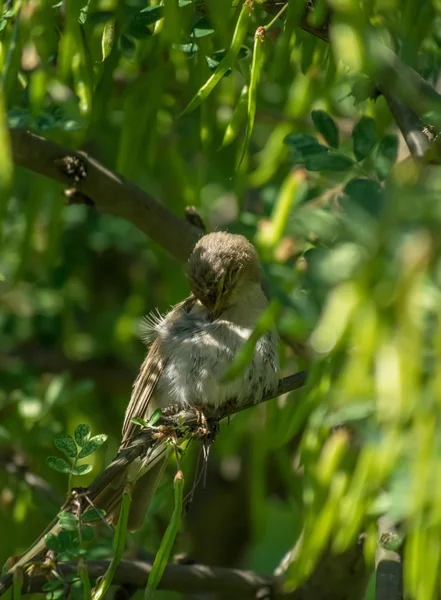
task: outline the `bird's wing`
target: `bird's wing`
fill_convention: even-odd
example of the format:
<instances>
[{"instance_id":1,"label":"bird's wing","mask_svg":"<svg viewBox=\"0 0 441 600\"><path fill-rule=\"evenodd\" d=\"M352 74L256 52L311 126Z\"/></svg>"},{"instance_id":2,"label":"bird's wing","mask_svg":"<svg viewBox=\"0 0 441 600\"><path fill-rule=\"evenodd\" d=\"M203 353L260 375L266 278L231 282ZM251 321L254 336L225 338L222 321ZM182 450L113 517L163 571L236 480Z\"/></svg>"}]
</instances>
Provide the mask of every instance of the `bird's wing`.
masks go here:
<instances>
[{"instance_id":1,"label":"bird's wing","mask_svg":"<svg viewBox=\"0 0 441 600\"><path fill-rule=\"evenodd\" d=\"M166 363L166 359L163 355L160 345L160 341L157 337L152 343L133 386L132 394L125 416L122 431L122 438L121 445L123 445L138 432L138 426L132 422L132 418L139 417L146 420L153 412L152 408L149 405ZM181 316L183 312L189 312L195 303L195 298L191 296L175 306L171 312L165 317L170 324Z\"/></svg>"}]
</instances>

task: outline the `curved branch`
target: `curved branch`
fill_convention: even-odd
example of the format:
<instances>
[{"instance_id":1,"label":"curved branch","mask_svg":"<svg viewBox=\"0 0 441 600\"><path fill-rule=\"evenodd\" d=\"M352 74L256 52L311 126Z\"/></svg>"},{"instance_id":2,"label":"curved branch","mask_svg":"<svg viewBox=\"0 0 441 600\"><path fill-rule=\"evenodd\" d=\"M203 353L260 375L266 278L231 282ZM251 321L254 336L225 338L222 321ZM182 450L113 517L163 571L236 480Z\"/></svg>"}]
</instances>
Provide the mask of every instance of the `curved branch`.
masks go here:
<instances>
[{"instance_id":1,"label":"curved branch","mask_svg":"<svg viewBox=\"0 0 441 600\"><path fill-rule=\"evenodd\" d=\"M113 214L129 221L172 254L176 258L183 261L187 259L198 239L202 234L201 230L175 215L150 195L122 177L113 172L85 153L72 151L56 143L23 129L9 129L14 163L71 187L69 197L75 196L85 203L94 205L100 212Z\"/></svg>"},{"instance_id":2,"label":"curved branch","mask_svg":"<svg viewBox=\"0 0 441 600\"><path fill-rule=\"evenodd\" d=\"M441 95L416 71L401 61L395 53L381 44L372 43L368 55L375 55L375 59L370 61L370 75L384 97L409 149L410 154L416 159L422 159L431 147L430 141L424 132L419 117L424 112L430 109L437 111L441 110ZM326 42L330 41L329 31L330 19L329 13L321 26L314 26L309 23L309 16L315 10L311 1L305 0L305 13L299 25L302 29ZM280 8L278 0L266 0L263 6L268 12L273 13Z\"/></svg>"},{"instance_id":3,"label":"curved branch","mask_svg":"<svg viewBox=\"0 0 441 600\"><path fill-rule=\"evenodd\" d=\"M105 470L80 494L72 494L61 510L70 510L72 503L77 502L79 497L87 497L88 501L85 505L87 507L98 498L101 492L131 463L141 455L145 456L148 450L157 443L158 433L169 436L171 431L182 440L192 438L201 438L200 423L200 413L194 409L190 408L182 410L171 407L164 411L154 427L148 427L135 436L128 447L122 449ZM215 420L220 420L301 387L305 385L307 378L307 373L303 371L280 380L276 389L268 393L256 404L251 396L249 401L235 407L230 405L221 407L206 417ZM17 569L37 560L46 550L44 539L47 533L59 534L60 528L56 518L31 546L15 563L6 575L0 579L0 596L12 585L12 573ZM98 508L106 508L105 506L98 503Z\"/></svg>"},{"instance_id":4,"label":"curved branch","mask_svg":"<svg viewBox=\"0 0 441 600\"><path fill-rule=\"evenodd\" d=\"M257 598L260 591L265 589L269 591L274 589L278 581L276 577L266 576L250 571L207 566L198 564L188 565L172 564L167 564L158 588L185 594L217 592L227 595L237 595L244 597ZM152 567L152 563L138 560L122 560L117 567L112 583L117 585L128 584L137 588L144 588ZM88 561L87 565L89 576L93 579L103 576L107 569L110 561L104 560ZM43 576L34 576L25 580L23 589L33 593L41 592L42 585L48 580ZM58 570L64 576L77 573L78 566L76 562L58 563Z\"/></svg>"}]
</instances>

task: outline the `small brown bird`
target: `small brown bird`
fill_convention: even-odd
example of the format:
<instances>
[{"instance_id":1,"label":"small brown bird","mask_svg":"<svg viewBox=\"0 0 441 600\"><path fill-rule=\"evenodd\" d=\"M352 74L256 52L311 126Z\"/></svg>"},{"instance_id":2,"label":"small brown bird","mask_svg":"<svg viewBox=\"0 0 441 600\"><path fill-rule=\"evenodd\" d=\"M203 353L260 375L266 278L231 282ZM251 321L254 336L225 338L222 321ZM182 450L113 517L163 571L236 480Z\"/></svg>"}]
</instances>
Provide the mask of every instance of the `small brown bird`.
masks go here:
<instances>
[{"instance_id":1,"label":"small brown bird","mask_svg":"<svg viewBox=\"0 0 441 600\"><path fill-rule=\"evenodd\" d=\"M195 247L189 259L188 274L192 294L164 316L151 316L144 320L144 338L150 347L134 385L131 399L127 409L122 431L122 448L140 430L131 420L137 416L147 421L156 409L162 409L171 404L186 407L220 406L233 400L240 405L251 397L257 402L268 392L276 387L278 380L278 338L274 329L257 341L252 360L238 378L222 383L222 377L251 333L268 303L261 286L262 269L254 246L244 236L220 232L204 235ZM128 483L132 485L132 500L129 518L129 530L137 530L142 526L146 511L165 467L168 455L164 444L154 450L147 461L137 460L128 467L125 479L117 484L105 501L97 499L97 505L106 505L108 520L117 522L123 486Z\"/></svg>"}]
</instances>

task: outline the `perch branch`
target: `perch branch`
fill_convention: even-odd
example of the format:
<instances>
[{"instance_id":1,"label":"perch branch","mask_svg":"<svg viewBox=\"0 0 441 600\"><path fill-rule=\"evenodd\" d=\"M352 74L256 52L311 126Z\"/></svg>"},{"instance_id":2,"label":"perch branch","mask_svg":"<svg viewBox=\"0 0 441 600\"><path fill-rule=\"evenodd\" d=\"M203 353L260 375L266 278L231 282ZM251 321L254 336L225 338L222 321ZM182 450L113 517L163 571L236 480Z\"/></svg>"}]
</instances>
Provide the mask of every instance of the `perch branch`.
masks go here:
<instances>
[{"instance_id":1,"label":"perch branch","mask_svg":"<svg viewBox=\"0 0 441 600\"><path fill-rule=\"evenodd\" d=\"M92 503L106 487L131 463L140 456L145 454L156 442L156 433L160 428L173 429L177 432L186 432L181 434L181 439L193 437L200 426L200 414L191 408L169 414L165 411L153 428L146 428L134 438L129 446L121 450L110 464L89 486L82 494L87 497ZM15 570L37 560L46 550L44 538L47 533L57 534L60 529L56 518L31 546L26 553L19 558L8 572L0 581L0 596L9 588L12 582L12 575ZM307 372L300 372L280 380L276 389L266 394L260 403L262 403L293 390L300 388L306 384ZM250 400L238 407L231 406L218 408L210 417L215 420L219 420L257 405L250 397ZM61 509L68 510L75 496L72 496Z\"/></svg>"},{"instance_id":2,"label":"perch branch","mask_svg":"<svg viewBox=\"0 0 441 600\"><path fill-rule=\"evenodd\" d=\"M275 589L277 581L275 577L261 575L251 571L214 567L199 564L185 565L170 563L166 567L158 588L185 594L215 592L227 595L240 594L246 597L257 597L261 589ZM153 563L142 561L122 560L117 567L113 581L114 585L128 584L139 589L145 588ZM104 575L110 562L106 560L88 561L87 565L89 576L93 579ZM43 576L26 577L23 588L28 593L39 593L46 580ZM58 563L58 570L64 576L77 573L78 565L74 562Z\"/></svg>"},{"instance_id":3,"label":"perch branch","mask_svg":"<svg viewBox=\"0 0 441 600\"><path fill-rule=\"evenodd\" d=\"M13 160L17 164L72 188L68 190L70 203L80 202L93 205L101 212L113 214L129 221L172 254L176 258L183 261L187 259L202 232L186 220L176 216L149 194L105 167L96 160L83 152L73 151L24 129L10 129Z\"/></svg>"}]
</instances>

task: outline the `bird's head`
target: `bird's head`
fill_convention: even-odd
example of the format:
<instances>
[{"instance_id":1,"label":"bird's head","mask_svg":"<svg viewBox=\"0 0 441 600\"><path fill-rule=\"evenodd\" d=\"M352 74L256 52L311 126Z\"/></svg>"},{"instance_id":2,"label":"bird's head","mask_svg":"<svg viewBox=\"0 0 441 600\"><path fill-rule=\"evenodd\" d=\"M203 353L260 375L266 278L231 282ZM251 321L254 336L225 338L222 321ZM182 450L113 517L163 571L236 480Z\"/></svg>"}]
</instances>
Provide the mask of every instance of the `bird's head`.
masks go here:
<instances>
[{"instance_id":1,"label":"bird's head","mask_svg":"<svg viewBox=\"0 0 441 600\"><path fill-rule=\"evenodd\" d=\"M192 292L205 307L217 318L227 308L237 303L252 283L260 284L262 277L262 270L258 256L254 247L244 236L222 232L215 232L203 236L196 245L189 260L188 276Z\"/></svg>"}]
</instances>

